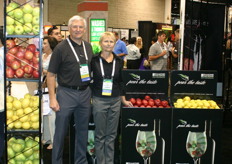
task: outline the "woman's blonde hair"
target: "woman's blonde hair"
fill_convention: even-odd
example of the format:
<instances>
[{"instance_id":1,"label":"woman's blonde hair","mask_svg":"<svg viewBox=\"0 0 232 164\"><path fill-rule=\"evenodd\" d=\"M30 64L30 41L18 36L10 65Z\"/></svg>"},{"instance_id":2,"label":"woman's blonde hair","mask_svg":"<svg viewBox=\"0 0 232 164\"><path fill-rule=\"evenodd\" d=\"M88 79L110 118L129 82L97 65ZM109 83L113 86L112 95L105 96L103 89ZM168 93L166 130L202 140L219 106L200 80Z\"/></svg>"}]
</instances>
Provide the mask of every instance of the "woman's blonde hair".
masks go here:
<instances>
[{"instance_id":1,"label":"woman's blonde hair","mask_svg":"<svg viewBox=\"0 0 232 164\"><path fill-rule=\"evenodd\" d=\"M115 35L111 32L105 32L103 33L102 33L100 38L99 43L101 43L105 37L111 37L114 41L115 43L116 41Z\"/></svg>"},{"instance_id":2,"label":"woman's blonde hair","mask_svg":"<svg viewBox=\"0 0 232 164\"><path fill-rule=\"evenodd\" d=\"M138 36L136 39L136 48L137 46L140 50L143 46L142 37ZM141 44L138 43L138 39L141 39Z\"/></svg>"}]
</instances>

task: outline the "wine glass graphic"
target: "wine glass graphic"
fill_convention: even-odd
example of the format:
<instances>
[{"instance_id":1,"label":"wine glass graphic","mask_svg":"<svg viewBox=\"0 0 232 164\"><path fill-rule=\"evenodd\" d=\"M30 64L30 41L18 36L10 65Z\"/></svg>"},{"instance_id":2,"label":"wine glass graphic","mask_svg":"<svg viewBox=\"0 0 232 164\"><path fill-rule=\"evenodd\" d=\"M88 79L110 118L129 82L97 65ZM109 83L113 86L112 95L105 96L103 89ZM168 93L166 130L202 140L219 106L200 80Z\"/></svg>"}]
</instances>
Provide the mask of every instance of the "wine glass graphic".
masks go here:
<instances>
[{"instance_id":1,"label":"wine glass graphic","mask_svg":"<svg viewBox=\"0 0 232 164\"><path fill-rule=\"evenodd\" d=\"M144 163L145 164L147 164L147 161L150 156L155 152L157 146L155 130L151 131L142 131L138 130L136 140L136 149L139 154L143 157Z\"/></svg>"},{"instance_id":2,"label":"wine glass graphic","mask_svg":"<svg viewBox=\"0 0 232 164\"><path fill-rule=\"evenodd\" d=\"M94 136L94 130L89 130L88 133L88 137L87 150L92 159L93 164L95 164L96 156L95 155L95 151Z\"/></svg>"},{"instance_id":3,"label":"wine glass graphic","mask_svg":"<svg viewBox=\"0 0 232 164\"><path fill-rule=\"evenodd\" d=\"M193 132L189 131L186 143L186 149L189 155L193 158L194 164L198 164L198 162L200 158L206 151L207 147L207 141L206 134L205 130L204 132Z\"/></svg>"}]
</instances>

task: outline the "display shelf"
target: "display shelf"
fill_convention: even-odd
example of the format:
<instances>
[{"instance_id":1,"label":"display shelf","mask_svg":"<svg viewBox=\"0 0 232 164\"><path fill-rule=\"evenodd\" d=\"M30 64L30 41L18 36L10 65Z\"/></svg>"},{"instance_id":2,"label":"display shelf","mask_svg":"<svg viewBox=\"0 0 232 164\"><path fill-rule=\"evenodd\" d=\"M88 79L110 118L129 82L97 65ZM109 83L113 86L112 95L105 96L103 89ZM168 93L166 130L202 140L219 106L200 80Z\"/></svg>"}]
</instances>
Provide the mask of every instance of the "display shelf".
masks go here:
<instances>
[{"instance_id":1,"label":"display shelf","mask_svg":"<svg viewBox=\"0 0 232 164\"><path fill-rule=\"evenodd\" d=\"M7 130L8 135L9 134L18 133L38 133L41 131L37 130L23 130L17 129L19 130Z\"/></svg>"},{"instance_id":2,"label":"display shelf","mask_svg":"<svg viewBox=\"0 0 232 164\"><path fill-rule=\"evenodd\" d=\"M13 145L9 145L8 141L9 137L21 139L25 139L24 142L28 142L25 140L30 137L30 135L36 136L37 143L38 147L35 148L31 147L36 155L33 161L40 162L43 157L42 154L42 147L40 143L41 139L41 127L42 119L41 108L42 94L41 90L42 78L41 80L42 72L42 53L43 31L43 0L29 0L25 1L17 0L4 0L4 31L5 39L4 52L5 58L4 65L6 70L4 75L5 89L5 116L6 120L5 133L5 154L4 163L19 163L19 161L23 163L29 160L29 156L24 156L25 150L21 149L17 151ZM35 89L29 88L29 91L25 90L24 97L19 98L21 93L13 93L11 88L18 84L17 82L30 82L35 83L36 89L39 91L37 96L29 94ZM14 155L9 153L8 149L12 149ZM16 141L13 143L23 145L20 141L20 144ZM10 69L10 77L8 73ZM23 157L20 160L19 156ZM25 83L26 86L28 83Z\"/></svg>"},{"instance_id":3,"label":"display shelf","mask_svg":"<svg viewBox=\"0 0 232 164\"><path fill-rule=\"evenodd\" d=\"M6 35L6 38L38 38L41 36L37 35Z\"/></svg>"},{"instance_id":4,"label":"display shelf","mask_svg":"<svg viewBox=\"0 0 232 164\"><path fill-rule=\"evenodd\" d=\"M37 78L8 78L5 80L10 81L15 81L28 82L38 82L41 80Z\"/></svg>"}]
</instances>

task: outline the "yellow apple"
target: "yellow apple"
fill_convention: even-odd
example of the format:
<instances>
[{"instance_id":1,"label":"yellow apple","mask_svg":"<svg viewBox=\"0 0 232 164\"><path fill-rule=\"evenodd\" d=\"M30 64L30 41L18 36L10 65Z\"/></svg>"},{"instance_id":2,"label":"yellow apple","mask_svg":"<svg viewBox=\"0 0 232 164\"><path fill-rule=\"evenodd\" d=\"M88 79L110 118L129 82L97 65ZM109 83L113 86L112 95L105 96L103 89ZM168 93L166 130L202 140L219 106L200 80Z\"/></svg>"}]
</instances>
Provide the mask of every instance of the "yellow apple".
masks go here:
<instances>
[{"instance_id":1,"label":"yellow apple","mask_svg":"<svg viewBox=\"0 0 232 164\"><path fill-rule=\"evenodd\" d=\"M29 122L23 122L22 124L22 128L26 130L30 129L30 127L31 127Z\"/></svg>"},{"instance_id":2,"label":"yellow apple","mask_svg":"<svg viewBox=\"0 0 232 164\"><path fill-rule=\"evenodd\" d=\"M26 115L22 116L19 120L23 123L24 122L26 122L30 120L28 115Z\"/></svg>"},{"instance_id":3,"label":"yellow apple","mask_svg":"<svg viewBox=\"0 0 232 164\"><path fill-rule=\"evenodd\" d=\"M21 102L18 100L14 100L13 103L13 107L17 109L20 109L21 107Z\"/></svg>"},{"instance_id":4,"label":"yellow apple","mask_svg":"<svg viewBox=\"0 0 232 164\"><path fill-rule=\"evenodd\" d=\"M24 114L24 110L23 109L19 109L16 111L16 115L19 117L22 117Z\"/></svg>"},{"instance_id":5,"label":"yellow apple","mask_svg":"<svg viewBox=\"0 0 232 164\"><path fill-rule=\"evenodd\" d=\"M39 129L39 122L33 122L31 125L32 128L35 129Z\"/></svg>"},{"instance_id":6,"label":"yellow apple","mask_svg":"<svg viewBox=\"0 0 232 164\"><path fill-rule=\"evenodd\" d=\"M15 123L14 121L14 126L16 129L20 129L22 127L22 123L20 121L16 121Z\"/></svg>"},{"instance_id":7,"label":"yellow apple","mask_svg":"<svg viewBox=\"0 0 232 164\"><path fill-rule=\"evenodd\" d=\"M30 106L30 99L26 98L25 97L22 101L22 108L26 108Z\"/></svg>"},{"instance_id":8,"label":"yellow apple","mask_svg":"<svg viewBox=\"0 0 232 164\"><path fill-rule=\"evenodd\" d=\"M31 113L33 111L31 107L28 107L24 109L24 113L27 114Z\"/></svg>"},{"instance_id":9,"label":"yellow apple","mask_svg":"<svg viewBox=\"0 0 232 164\"><path fill-rule=\"evenodd\" d=\"M7 102L6 105L7 110L12 110L13 108L13 104L11 102Z\"/></svg>"},{"instance_id":10,"label":"yellow apple","mask_svg":"<svg viewBox=\"0 0 232 164\"><path fill-rule=\"evenodd\" d=\"M31 98L31 94L27 93L24 95L24 98L30 99Z\"/></svg>"},{"instance_id":11,"label":"yellow apple","mask_svg":"<svg viewBox=\"0 0 232 164\"><path fill-rule=\"evenodd\" d=\"M30 120L33 122L35 122L39 121L39 115L37 114L33 114L32 116L31 114Z\"/></svg>"},{"instance_id":12,"label":"yellow apple","mask_svg":"<svg viewBox=\"0 0 232 164\"><path fill-rule=\"evenodd\" d=\"M13 96L7 96L6 101L7 99L7 103L12 103L14 99Z\"/></svg>"},{"instance_id":13,"label":"yellow apple","mask_svg":"<svg viewBox=\"0 0 232 164\"><path fill-rule=\"evenodd\" d=\"M14 113L12 110L8 110L6 111L7 117L7 119L11 119Z\"/></svg>"},{"instance_id":14,"label":"yellow apple","mask_svg":"<svg viewBox=\"0 0 232 164\"><path fill-rule=\"evenodd\" d=\"M190 101L192 99L188 96L186 96L182 99L185 101Z\"/></svg>"}]
</instances>

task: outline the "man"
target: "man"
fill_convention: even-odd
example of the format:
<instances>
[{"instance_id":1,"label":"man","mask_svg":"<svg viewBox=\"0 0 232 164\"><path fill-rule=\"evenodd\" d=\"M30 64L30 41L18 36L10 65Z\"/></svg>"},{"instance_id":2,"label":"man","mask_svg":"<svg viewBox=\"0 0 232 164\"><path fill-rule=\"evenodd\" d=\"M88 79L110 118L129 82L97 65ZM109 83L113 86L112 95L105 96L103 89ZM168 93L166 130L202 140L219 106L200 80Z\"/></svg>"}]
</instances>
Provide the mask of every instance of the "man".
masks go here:
<instances>
[{"instance_id":1,"label":"man","mask_svg":"<svg viewBox=\"0 0 232 164\"><path fill-rule=\"evenodd\" d=\"M86 155L87 144L88 130L88 125L91 107L90 102L91 95L91 91L89 87L90 79L90 64L93 54L91 45L87 42L82 39L86 31L86 23L85 19L79 16L73 16L69 21L68 26L70 34L68 38L57 45L53 52L48 69L47 80L50 102L50 107L56 112L55 131L52 155L52 164L63 164L62 156L63 156L64 145L64 141L66 134L67 134L71 116L74 115L75 131L75 141L74 164L87 164ZM57 95L55 95L56 77L57 76L58 87L57 88Z\"/></svg>"},{"instance_id":2,"label":"man","mask_svg":"<svg viewBox=\"0 0 232 164\"><path fill-rule=\"evenodd\" d=\"M124 58L127 54L128 54L125 42L123 42L123 41L119 39L119 34L117 32L113 32L115 36L116 40L116 42L113 52L118 56L120 56L123 60Z\"/></svg>"},{"instance_id":3,"label":"man","mask_svg":"<svg viewBox=\"0 0 232 164\"><path fill-rule=\"evenodd\" d=\"M3 40L4 42L3 37L3 29L0 29L0 101L1 99L0 104L0 145L3 145L0 148L0 163L2 162L1 159L3 155L4 147L4 121L5 123L4 115L5 115L3 111L4 111L4 101L5 103L4 98L4 51Z\"/></svg>"},{"instance_id":4,"label":"man","mask_svg":"<svg viewBox=\"0 0 232 164\"><path fill-rule=\"evenodd\" d=\"M171 52L172 54L172 59L171 57L172 61L172 68L173 70L177 70L178 68L178 57L179 51L180 41L179 30L178 28L175 32L175 42L174 47L173 47Z\"/></svg>"},{"instance_id":5,"label":"man","mask_svg":"<svg viewBox=\"0 0 232 164\"><path fill-rule=\"evenodd\" d=\"M53 27L48 29L48 36L55 37L59 43L60 42L63 40L62 37L62 36L59 29L55 26L53 26Z\"/></svg>"},{"instance_id":6,"label":"man","mask_svg":"<svg viewBox=\"0 0 232 164\"><path fill-rule=\"evenodd\" d=\"M149 50L149 56L150 66L151 70L167 70L167 64L168 52L167 47L164 41L166 37L166 35L163 31L159 31L157 35L158 39L156 43L152 44Z\"/></svg>"}]
</instances>

